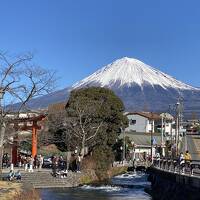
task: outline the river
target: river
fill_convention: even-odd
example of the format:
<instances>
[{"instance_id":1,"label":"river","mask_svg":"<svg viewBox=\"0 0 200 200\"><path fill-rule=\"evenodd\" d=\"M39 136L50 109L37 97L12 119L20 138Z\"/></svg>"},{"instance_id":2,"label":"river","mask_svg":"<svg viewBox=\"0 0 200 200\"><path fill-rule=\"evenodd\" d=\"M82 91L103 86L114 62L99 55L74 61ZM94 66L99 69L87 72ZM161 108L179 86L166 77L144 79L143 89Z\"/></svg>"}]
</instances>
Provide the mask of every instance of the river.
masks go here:
<instances>
[{"instance_id":1,"label":"river","mask_svg":"<svg viewBox=\"0 0 200 200\"><path fill-rule=\"evenodd\" d=\"M147 175L143 173L129 173L118 176L117 176L111 179L110 185L90 186L87 185L76 188L54 189L44 189L40 191L42 200L131 200L148 200L152 199L150 195L145 192L145 188L150 188L150 182L147 181Z\"/></svg>"}]
</instances>

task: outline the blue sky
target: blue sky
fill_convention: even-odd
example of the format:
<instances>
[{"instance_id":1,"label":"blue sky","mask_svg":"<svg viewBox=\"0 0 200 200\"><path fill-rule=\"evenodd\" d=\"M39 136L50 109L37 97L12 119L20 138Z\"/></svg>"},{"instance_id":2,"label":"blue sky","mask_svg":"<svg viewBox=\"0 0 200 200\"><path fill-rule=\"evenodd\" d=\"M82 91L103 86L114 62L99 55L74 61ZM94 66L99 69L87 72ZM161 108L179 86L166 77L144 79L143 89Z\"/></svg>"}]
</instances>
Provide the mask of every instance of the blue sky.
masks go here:
<instances>
[{"instance_id":1,"label":"blue sky","mask_svg":"<svg viewBox=\"0 0 200 200\"><path fill-rule=\"evenodd\" d=\"M28 0L0 0L0 49L12 53L20 53L31 51L35 53L35 62L40 65L52 69L56 69L60 78L58 82L58 88L62 88L70 85L94 72L99 68L119 58L126 56L136 58L169 74L184 82L188 83L194 86L200 86L200 12L200 0L169 0L165 1L159 0L36 0L32 1Z\"/></svg>"}]
</instances>

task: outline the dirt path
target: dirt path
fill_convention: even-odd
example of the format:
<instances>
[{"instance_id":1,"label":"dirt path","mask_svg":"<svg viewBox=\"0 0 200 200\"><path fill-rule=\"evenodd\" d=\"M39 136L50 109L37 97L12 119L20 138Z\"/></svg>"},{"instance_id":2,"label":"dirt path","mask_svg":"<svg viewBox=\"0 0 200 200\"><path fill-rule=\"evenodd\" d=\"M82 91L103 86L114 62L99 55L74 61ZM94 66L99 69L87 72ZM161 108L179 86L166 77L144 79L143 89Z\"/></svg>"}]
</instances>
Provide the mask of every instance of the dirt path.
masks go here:
<instances>
[{"instance_id":1,"label":"dirt path","mask_svg":"<svg viewBox=\"0 0 200 200\"><path fill-rule=\"evenodd\" d=\"M4 181L0 181L0 199L3 200L13 200L15 195L18 193L20 193L22 190L22 185L19 183L15 183Z\"/></svg>"}]
</instances>

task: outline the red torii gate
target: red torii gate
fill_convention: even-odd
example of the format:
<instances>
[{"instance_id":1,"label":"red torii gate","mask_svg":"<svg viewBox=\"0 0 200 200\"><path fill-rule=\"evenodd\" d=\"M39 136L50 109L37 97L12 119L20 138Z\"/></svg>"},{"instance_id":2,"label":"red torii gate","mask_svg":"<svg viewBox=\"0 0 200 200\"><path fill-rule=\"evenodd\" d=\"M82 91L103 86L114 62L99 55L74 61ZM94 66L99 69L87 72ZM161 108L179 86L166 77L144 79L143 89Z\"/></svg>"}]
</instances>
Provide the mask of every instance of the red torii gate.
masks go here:
<instances>
[{"instance_id":1,"label":"red torii gate","mask_svg":"<svg viewBox=\"0 0 200 200\"><path fill-rule=\"evenodd\" d=\"M42 129L40 125L38 125L38 122L43 121L46 117L48 115L42 114L40 114L40 115L32 117L20 118L14 119L14 126L15 130L19 130L24 131L31 130L32 132L32 155L34 158L37 154L37 131ZM18 141L18 134L16 139L14 139L14 145L12 149L12 162L13 164L17 164L17 159L18 151L17 153ZM20 124L23 123L23 125Z\"/></svg>"}]
</instances>

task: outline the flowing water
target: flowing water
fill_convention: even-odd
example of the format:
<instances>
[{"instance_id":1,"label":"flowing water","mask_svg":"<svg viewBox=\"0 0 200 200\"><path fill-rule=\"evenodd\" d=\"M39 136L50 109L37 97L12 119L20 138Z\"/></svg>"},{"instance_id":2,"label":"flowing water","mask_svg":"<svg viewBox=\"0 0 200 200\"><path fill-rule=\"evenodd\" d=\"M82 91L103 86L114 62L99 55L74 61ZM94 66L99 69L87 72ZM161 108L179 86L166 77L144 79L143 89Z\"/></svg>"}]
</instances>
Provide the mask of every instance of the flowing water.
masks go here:
<instances>
[{"instance_id":1,"label":"flowing water","mask_svg":"<svg viewBox=\"0 0 200 200\"><path fill-rule=\"evenodd\" d=\"M131 200L148 200L152 199L150 195L145 192L145 188L150 188L150 184L147 180L147 176L143 173L128 173L112 178L111 183L108 185L92 186L84 186L76 188L54 189L44 189L40 191L42 200Z\"/></svg>"}]
</instances>

